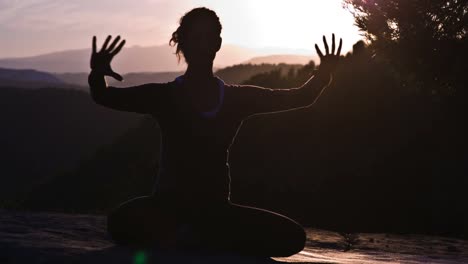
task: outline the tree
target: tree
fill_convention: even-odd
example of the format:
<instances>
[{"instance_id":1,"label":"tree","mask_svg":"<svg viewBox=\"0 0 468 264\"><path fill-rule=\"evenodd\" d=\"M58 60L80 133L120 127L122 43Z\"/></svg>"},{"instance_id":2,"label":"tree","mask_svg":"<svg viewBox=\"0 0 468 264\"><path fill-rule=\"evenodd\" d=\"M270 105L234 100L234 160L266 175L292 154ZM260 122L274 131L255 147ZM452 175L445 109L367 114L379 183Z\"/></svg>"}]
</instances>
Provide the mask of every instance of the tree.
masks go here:
<instances>
[{"instance_id":1,"label":"tree","mask_svg":"<svg viewBox=\"0 0 468 264\"><path fill-rule=\"evenodd\" d=\"M460 0L361 0L344 0L344 6L354 15L356 24L363 32L377 58L386 62L400 74L403 84L431 94L459 95L468 94L465 88L467 79L466 74L463 72L467 65L467 49L468 5L466 1Z\"/></svg>"}]
</instances>

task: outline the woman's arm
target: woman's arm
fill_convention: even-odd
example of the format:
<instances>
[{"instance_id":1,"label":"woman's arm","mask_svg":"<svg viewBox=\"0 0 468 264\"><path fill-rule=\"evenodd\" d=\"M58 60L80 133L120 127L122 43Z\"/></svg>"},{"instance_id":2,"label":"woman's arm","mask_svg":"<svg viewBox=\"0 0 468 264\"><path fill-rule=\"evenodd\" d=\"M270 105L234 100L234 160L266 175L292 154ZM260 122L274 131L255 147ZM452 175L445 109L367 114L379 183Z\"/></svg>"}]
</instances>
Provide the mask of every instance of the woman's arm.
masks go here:
<instances>
[{"instance_id":1,"label":"woman's arm","mask_svg":"<svg viewBox=\"0 0 468 264\"><path fill-rule=\"evenodd\" d=\"M88 81L90 88L90 92L91 96L96 103L116 110L146 114L154 112L159 105L160 107L160 100L162 97L162 93L163 87L158 87L163 84L150 83L126 88L119 88L108 86L107 85L103 74L92 70L88 77Z\"/></svg>"},{"instance_id":2,"label":"woman's arm","mask_svg":"<svg viewBox=\"0 0 468 264\"><path fill-rule=\"evenodd\" d=\"M267 88L251 85L241 85L235 89L239 89L239 93L242 97L242 102L241 104L246 116L275 113L299 109L308 107L314 104L326 87L331 83L332 79L331 74L321 74L319 73L311 77L305 84L298 88L282 89L275 89Z\"/></svg>"},{"instance_id":3,"label":"woman's arm","mask_svg":"<svg viewBox=\"0 0 468 264\"><path fill-rule=\"evenodd\" d=\"M90 93L94 101L101 105L118 110L141 113L151 113L155 107L159 105L157 101L160 97L161 88L156 84L147 84L125 88L118 88L107 86L104 76L110 76L120 81L124 78L112 69L110 64L114 56L121 50L125 43L125 39L117 45L120 39L119 35L107 48L112 36L108 36L99 52L96 51L96 37L93 37L91 63L91 72L88 77L88 81L90 88Z\"/></svg>"},{"instance_id":4,"label":"woman's arm","mask_svg":"<svg viewBox=\"0 0 468 264\"><path fill-rule=\"evenodd\" d=\"M325 88L331 84L332 80L332 74L338 62L341 50L342 40L340 42L337 53L335 55L335 38L333 33L332 42L332 52L330 53L325 37L323 39L326 52L324 56L316 44L316 49L321 61L320 67L318 73L313 76L300 87L288 89L273 89L250 85L243 85L236 88L241 96L242 101L241 105L247 116L258 114L274 113L298 109L308 107L315 103Z\"/></svg>"}]
</instances>

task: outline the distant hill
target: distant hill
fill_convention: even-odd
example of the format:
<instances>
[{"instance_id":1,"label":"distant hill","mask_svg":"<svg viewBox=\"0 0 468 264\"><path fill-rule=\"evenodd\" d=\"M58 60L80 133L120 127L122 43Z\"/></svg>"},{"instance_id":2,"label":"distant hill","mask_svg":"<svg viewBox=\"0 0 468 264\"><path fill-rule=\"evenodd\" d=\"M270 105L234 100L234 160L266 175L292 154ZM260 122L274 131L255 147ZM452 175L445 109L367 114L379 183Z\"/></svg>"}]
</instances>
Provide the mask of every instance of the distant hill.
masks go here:
<instances>
[{"instance_id":1,"label":"distant hill","mask_svg":"<svg viewBox=\"0 0 468 264\"><path fill-rule=\"evenodd\" d=\"M138 73L128 73L123 75L125 81L120 82L112 78L106 78L108 84L117 87L125 87L138 85L146 83L156 83L172 81L178 76L183 74L183 72L140 72ZM88 91L88 73L82 72L84 73L58 73L54 74L56 77L65 83L70 84L82 86L84 90Z\"/></svg>"},{"instance_id":2,"label":"distant hill","mask_svg":"<svg viewBox=\"0 0 468 264\"><path fill-rule=\"evenodd\" d=\"M88 92L88 72L76 73L50 73L27 69L12 69L0 68L0 87L31 88L40 88L53 87L82 90ZM107 84L118 87L124 87L137 85L154 82L166 82L174 80L179 75L183 74L183 72L142 72L140 73L128 73L123 75L124 81L120 82L112 78L107 78Z\"/></svg>"},{"instance_id":3,"label":"distant hill","mask_svg":"<svg viewBox=\"0 0 468 264\"><path fill-rule=\"evenodd\" d=\"M286 74L291 69L297 70L304 65L297 64L293 65L281 63L282 64L240 64L223 68L216 71L215 74L227 83L237 84L241 84L255 75L270 72L275 70L279 70ZM148 72L128 73L123 75L124 79L124 82L120 82L112 78L107 78L108 84L117 87L125 87L155 82L154 83L168 82L185 73L182 71L178 72ZM55 76L62 81L69 84L78 85L85 90L88 91L88 81L87 83L88 73L56 73Z\"/></svg>"},{"instance_id":4,"label":"distant hill","mask_svg":"<svg viewBox=\"0 0 468 264\"><path fill-rule=\"evenodd\" d=\"M1 87L0 92L0 118L1 122L0 137L0 158L1 162L0 175L0 206L21 198L31 187L44 181L62 171L75 168L80 160L90 158L98 147L110 143L129 128L135 126L140 119L141 115L116 111L105 108L94 103L89 95L85 92L64 88L57 85L53 88L31 89L24 89L16 87Z\"/></svg>"},{"instance_id":5,"label":"distant hill","mask_svg":"<svg viewBox=\"0 0 468 264\"><path fill-rule=\"evenodd\" d=\"M304 66L299 64L292 65L288 64L263 64L243 64L227 67L219 70L214 73L227 83L237 84L241 84L250 79L255 75L262 74L278 70L285 74L291 69L296 70Z\"/></svg>"},{"instance_id":6,"label":"distant hill","mask_svg":"<svg viewBox=\"0 0 468 264\"><path fill-rule=\"evenodd\" d=\"M127 47L123 49L113 62L113 68L120 73L145 72L180 72L186 70L186 65L182 58L179 63L174 53L174 48L167 45L149 46L145 47L137 46ZM40 71L59 73L76 73L89 72L90 47L84 49L68 50L27 57L17 58L4 58L0 59L0 67L15 69L34 69ZM314 60L318 62L317 58L312 56L290 55L273 55L265 56L265 51L246 48L234 45L224 45L217 55L214 63L215 67L219 69L238 64L263 64L261 63L276 64L282 63L291 64L307 64L310 60Z\"/></svg>"},{"instance_id":7,"label":"distant hill","mask_svg":"<svg viewBox=\"0 0 468 264\"><path fill-rule=\"evenodd\" d=\"M319 60L317 56L313 56L293 55L270 55L266 56L261 56L252 58L242 63L245 64L278 64L282 63L289 64L300 64L304 65L309 63L309 61L314 60L318 64Z\"/></svg>"},{"instance_id":8,"label":"distant hill","mask_svg":"<svg viewBox=\"0 0 468 264\"><path fill-rule=\"evenodd\" d=\"M29 69L20 70L16 69L12 69L0 68L0 87L11 86L26 88L38 88L52 85L63 84L61 80L52 74L35 70Z\"/></svg>"},{"instance_id":9,"label":"distant hill","mask_svg":"<svg viewBox=\"0 0 468 264\"><path fill-rule=\"evenodd\" d=\"M160 131L156 121L149 116L144 116L140 123L132 129L128 129L125 133L118 137L110 144L102 145L91 158L84 160L77 169L65 171L36 188L27 198L23 206L34 209L63 210L67 208L73 210L91 210L114 207L118 203L129 199L138 196L151 194L155 178L159 167ZM63 192L64 188L68 192Z\"/></svg>"},{"instance_id":10,"label":"distant hill","mask_svg":"<svg viewBox=\"0 0 468 264\"><path fill-rule=\"evenodd\" d=\"M187 67L182 59L178 64L173 48L167 45L153 46L144 47L136 46L124 48L121 52L115 59L113 63L113 67L116 71L121 73L138 72L155 72L182 71ZM69 50L45 54L36 56L19 58L8 58L0 59L0 67L19 69L34 69L42 71L62 73L73 72L88 72L91 49L85 49ZM239 47L234 45L225 45L217 55L214 65L218 68L240 63L261 54L259 52L246 48Z\"/></svg>"}]
</instances>

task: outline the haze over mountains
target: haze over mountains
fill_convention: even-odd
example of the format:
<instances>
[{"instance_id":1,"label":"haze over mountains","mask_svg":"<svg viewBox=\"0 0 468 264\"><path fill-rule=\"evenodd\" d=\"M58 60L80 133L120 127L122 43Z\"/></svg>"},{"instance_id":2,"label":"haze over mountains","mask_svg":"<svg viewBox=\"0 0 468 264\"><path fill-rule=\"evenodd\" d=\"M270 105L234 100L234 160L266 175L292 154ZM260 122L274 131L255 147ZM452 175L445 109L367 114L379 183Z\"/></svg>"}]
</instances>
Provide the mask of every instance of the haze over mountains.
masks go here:
<instances>
[{"instance_id":1,"label":"haze over mountains","mask_svg":"<svg viewBox=\"0 0 468 264\"><path fill-rule=\"evenodd\" d=\"M113 62L113 68L120 73L139 72L179 72L184 70L186 66L182 60L179 64L174 54L175 49L167 45L160 46L149 46L147 47L135 46L124 48L118 56L116 56ZM62 73L89 72L90 47L85 49L67 50L28 57L16 58L6 58L0 59L0 67L15 69L32 69L49 72ZM218 54L215 63L215 68L222 68L236 64L247 63L257 64L266 63L272 63L305 64L312 59L318 62L315 56L289 55L273 55L269 54L265 51L246 48L234 45L224 45Z\"/></svg>"}]
</instances>

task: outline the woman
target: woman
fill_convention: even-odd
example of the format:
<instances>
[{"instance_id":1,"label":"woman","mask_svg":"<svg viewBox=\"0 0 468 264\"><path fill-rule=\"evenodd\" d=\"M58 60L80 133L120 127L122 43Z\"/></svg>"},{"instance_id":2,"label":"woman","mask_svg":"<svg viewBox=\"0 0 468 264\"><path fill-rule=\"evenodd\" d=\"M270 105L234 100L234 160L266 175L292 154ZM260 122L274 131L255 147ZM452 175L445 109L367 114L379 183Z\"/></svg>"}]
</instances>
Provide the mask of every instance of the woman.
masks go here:
<instances>
[{"instance_id":1,"label":"woman","mask_svg":"<svg viewBox=\"0 0 468 264\"><path fill-rule=\"evenodd\" d=\"M133 199L122 204L108 216L108 231L118 244L141 244L156 243L163 247L231 251L243 254L267 256L289 256L302 250L305 243L305 231L299 224L284 216L261 209L239 205L230 202L228 155L228 150L242 121L251 115L296 109L312 105L326 86L331 82L331 74L337 63L341 47L341 39L336 56L334 35L331 53L325 39L326 55L322 54L316 44L316 48L321 60L320 70L301 87L292 89L269 89L256 86L227 84L213 75L213 61L223 42L220 36L222 26L215 12L206 8L195 8L181 18L179 27L172 35L170 44L177 45L177 57L183 56L188 65L186 73L169 83L153 83L127 88L107 87L104 76L110 76L122 81L121 76L113 71L110 65L112 59L126 43L118 37L109 45L112 36L107 37L100 52L96 52L96 37L93 38L93 49L89 82L91 94L96 103L118 110L150 114L159 122L162 136L162 145L160 167L153 195Z\"/></svg>"}]
</instances>

